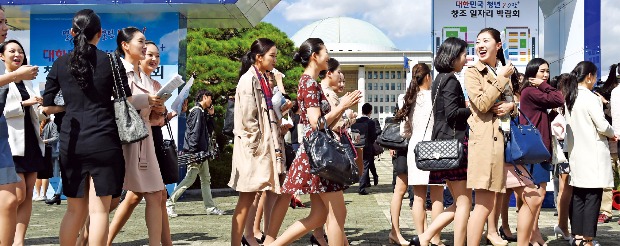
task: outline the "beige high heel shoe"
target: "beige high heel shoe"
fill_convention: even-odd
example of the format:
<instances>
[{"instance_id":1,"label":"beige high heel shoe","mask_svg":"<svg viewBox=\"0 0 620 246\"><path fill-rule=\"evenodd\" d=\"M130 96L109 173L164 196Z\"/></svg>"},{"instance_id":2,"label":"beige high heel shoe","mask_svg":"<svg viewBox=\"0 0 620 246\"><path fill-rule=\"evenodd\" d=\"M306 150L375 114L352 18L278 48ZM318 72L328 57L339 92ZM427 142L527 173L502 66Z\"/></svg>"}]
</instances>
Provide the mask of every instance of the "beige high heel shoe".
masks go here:
<instances>
[{"instance_id":1,"label":"beige high heel shoe","mask_svg":"<svg viewBox=\"0 0 620 246\"><path fill-rule=\"evenodd\" d=\"M560 237L567 241L568 241L572 238L571 237L570 235L567 236L559 226L560 225L555 225L554 228L554 233L559 240Z\"/></svg>"},{"instance_id":2,"label":"beige high heel shoe","mask_svg":"<svg viewBox=\"0 0 620 246\"><path fill-rule=\"evenodd\" d=\"M397 245L406 246L410 245L410 242L406 241L406 240L403 242L399 241L397 238L393 238L391 234L387 237L389 238L389 243L392 245Z\"/></svg>"},{"instance_id":3,"label":"beige high heel shoe","mask_svg":"<svg viewBox=\"0 0 620 246\"><path fill-rule=\"evenodd\" d=\"M490 239L488 235L486 235L486 239L487 239L486 243L487 245L500 246L507 246L509 242L506 240L498 240L494 241Z\"/></svg>"}]
</instances>

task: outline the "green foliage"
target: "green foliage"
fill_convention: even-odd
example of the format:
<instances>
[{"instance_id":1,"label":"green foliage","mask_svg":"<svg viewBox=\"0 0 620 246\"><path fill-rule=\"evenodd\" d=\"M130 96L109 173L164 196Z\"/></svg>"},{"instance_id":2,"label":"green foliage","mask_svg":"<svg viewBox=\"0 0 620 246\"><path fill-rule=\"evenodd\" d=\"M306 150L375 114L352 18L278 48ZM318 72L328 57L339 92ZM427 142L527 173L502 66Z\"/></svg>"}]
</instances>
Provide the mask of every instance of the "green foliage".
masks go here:
<instances>
[{"instance_id":1,"label":"green foliage","mask_svg":"<svg viewBox=\"0 0 620 246\"><path fill-rule=\"evenodd\" d=\"M214 94L213 100L216 116L216 140L222 150L223 163L221 172L224 177L216 186L226 184L227 178L230 173L230 157L232 150L229 144L229 139L222 135L221 131L228 95L234 95L238 81L241 58L248 52L251 45L256 39L264 37L274 41L278 50L276 68L287 76L283 80L287 92L294 100L296 96L298 80L303 71L300 65L291 60L296 48L286 34L271 24L267 23L259 23L256 27L243 29L223 28L210 28L188 29L187 39L180 44L187 47L186 75L195 75L195 80L189 94L189 108L193 107L195 95L200 89L207 89ZM214 161L218 163L222 161Z\"/></svg>"},{"instance_id":2,"label":"green foliage","mask_svg":"<svg viewBox=\"0 0 620 246\"><path fill-rule=\"evenodd\" d=\"M233 95L238 81L241 57L246 54L253 41L264 36L274 41L278 50L276 68L285 74L284 83L288 94L296 99L297 84L299 77L303 71L299 65L292 61L295 48L293 43L283 31L268 23L259 23L256 27L244 29L230 29L210 28L188 29L187 40L187 75L195 74L195 82L190 92L190 99L199 89L207 89L214 93L214 105L216 105L216 113L221 116L224 112L224 106L226 102L226 95Z\"/></svg>"}]
</instances>

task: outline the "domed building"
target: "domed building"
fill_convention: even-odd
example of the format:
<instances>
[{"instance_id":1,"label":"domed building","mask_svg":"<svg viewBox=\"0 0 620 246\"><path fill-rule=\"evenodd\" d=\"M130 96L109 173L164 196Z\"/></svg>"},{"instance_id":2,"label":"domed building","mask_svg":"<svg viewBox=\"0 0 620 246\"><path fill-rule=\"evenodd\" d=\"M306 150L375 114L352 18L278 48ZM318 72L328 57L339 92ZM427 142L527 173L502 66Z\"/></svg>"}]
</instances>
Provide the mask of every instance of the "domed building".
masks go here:
<instances>
[{"instance_id":1,"label":"domed building","mask_svg":"<svg viewBox=\"0 0 620 246\"><path fill-rule=\"evenodd\" d=\"M398 50L393 43L380 29L365 21L347 17L333 17L314 22L304 27L291 37L297 47L308 38L321 38L325 43L331 57L337 59L341 65L341 69L345 76L346 84L346 91L361 90L364 96L356 110L361 116L361 105L367 102L373 105L373 111L372 118L379 118L382 125L386 117L392 116L396 109L398 95L404 93L407 85L406 81L410 81L411 75L404 67L405 56L409 59L410 68L419 63L432 64L432 51L406 51Z\"/></svg>"}]
</instances>

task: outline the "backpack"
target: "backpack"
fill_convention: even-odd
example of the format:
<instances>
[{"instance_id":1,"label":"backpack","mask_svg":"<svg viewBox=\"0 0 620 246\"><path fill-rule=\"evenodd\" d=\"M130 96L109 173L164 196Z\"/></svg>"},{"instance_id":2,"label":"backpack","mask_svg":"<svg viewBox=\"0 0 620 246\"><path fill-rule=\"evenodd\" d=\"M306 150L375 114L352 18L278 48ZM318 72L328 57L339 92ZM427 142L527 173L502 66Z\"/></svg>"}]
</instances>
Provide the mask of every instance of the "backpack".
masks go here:
<instances>
[{"instance_id":1,"label":"backpack","mask_svg":"<svg viewBox=\"0 0 620 246\"><path fill-rule=\"evenodd\" d=\"M234 137L234 109L235 103L234 99L230 98L229 97L225 114L224 122L222 130L223 134L230 137Z\"/></svg>"},{"instance_id":2,"label":"backpack","mask_svg":"<svg viewBox=\"0 0 620 246\"><path fill-rule=\"evenodd\" d=\"M357 123L357 122L350 126L352 132L359 133L360 139L359 137L359 142L355 143L355 147L360 148L362 148L366 146L366 142L368 131L368 125L366 122L362 123Z\"/></svg>"}]
</instances>

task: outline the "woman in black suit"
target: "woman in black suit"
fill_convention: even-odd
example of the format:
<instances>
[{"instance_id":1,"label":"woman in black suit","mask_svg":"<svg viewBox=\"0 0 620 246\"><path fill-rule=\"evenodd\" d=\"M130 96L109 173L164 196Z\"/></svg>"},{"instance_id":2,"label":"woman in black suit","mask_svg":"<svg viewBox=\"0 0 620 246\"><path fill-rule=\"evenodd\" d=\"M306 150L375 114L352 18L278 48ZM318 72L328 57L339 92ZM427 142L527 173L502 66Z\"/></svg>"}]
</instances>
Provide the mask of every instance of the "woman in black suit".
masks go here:
<instances>
[{"instance_id":1,"label":"woman in black suit","mask_svg":"<svg viewBox=\"0 0 620 246\"><path fill-rule=\"evenodd\" d=\"M448 38L441 44L434 62L435 67L439 73L433 82L431 96L434 103L433 112L434 122L431 140L446 139L461 139L466 146L467 143L466 135L467 125L467 120L471 113L470 109L466 107L465 98L461 84L454 75L455 72L460 72L466 63L467 43L459 38ZM454 221L454 245L465 245L467 226L471 205L471 190L466 188L467 167L450 170L431 171L429 177L429 184L445 183L453 196L455 202L434 219L431 225L421 234L413 239L412 245L428 245L430 239L452 221ZM464 158L463 163L467 163L467 158Z\"/></svg>"},{"instance_id":2,"label":"woman in black suit","mask_svg":"<svg viewBox=\"0 0 620 246\"><path fill-rule=\"evenodd\" d=\"M107 54L96 47L101 36L101 21L93 10L85 9L75 13L71 30L75 49L70 53L58 58L54 63L47 77L46 87L43 95L45 110L47 114L65 111L60 136L61 175L65 194L68 198L67 210L60 227L60 245L74 245L80 229L89 214L90 220L88 243L92 245L105 245L107 241L110 204L113 196L120 196L124 175L124 160L117 128L112 100L114 84L113 69ZM131 91L127 83L126 73L123 66L119 66L122 85L127 96L131 96ZM65 103L64 107L54 106L54 98L61 88Z\"/></svg>"}]
</instances>

